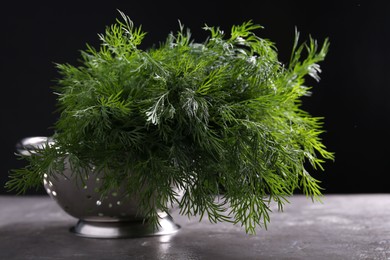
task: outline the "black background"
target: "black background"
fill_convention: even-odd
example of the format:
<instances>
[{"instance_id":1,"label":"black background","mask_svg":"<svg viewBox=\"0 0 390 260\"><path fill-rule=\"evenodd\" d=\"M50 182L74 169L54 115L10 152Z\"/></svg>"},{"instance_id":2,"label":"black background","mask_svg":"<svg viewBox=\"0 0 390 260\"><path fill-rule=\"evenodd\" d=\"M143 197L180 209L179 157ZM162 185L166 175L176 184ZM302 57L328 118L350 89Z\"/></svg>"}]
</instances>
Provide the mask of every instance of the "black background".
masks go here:
<instances>
[{"instance_id":1,"label":"black background","mask_svg":"<svg viewBox=\"0 0 390 260\"><path fill-rule=\"evenodd\" d=\"M331 44L328 56L321 65L322 71L320 83L313 82L313 96L304 99L304 108L315 116L324 116L326 133L322 135L324 144L336 154L336 161L325 163L325 171L313 172L314 176L321 181L325 193L384 193L390 191L388 166L390 122L389 82L390 34L390 1L239 1L230 4L225 1L183 1L179 2L165 1L111 1L52 1L48 2L30 1L1 4L1 34L0 113L1 117L0 180L0 193L6 193L3 187L6 181L9 170L24 165L14 157L15 145L20 139L29 136L47 136L52 134L51 127L58 116L54 113L56 100L51 88L58 77L53 62L77 64L80 49L85 49L86 42L96 47L99 43L97 34L102 32L119 17L118 9L130 16L136 26L140 25L148 33L141 47L146 48L165 40L168 33L178 30L178 20L192 31L193 39L203 41L208 34L201 29L204 25L219 26L227 32L232 25L251 20L266 27L257 33L261 37L271 39L279 50L280 59L283 63L288 60L293 41L295 27L301 32L301 40L307 40L309 35L321 42L328 36ZM43 193L43 190L32 191L27 194Z\"/></svg>"}]
</instances>

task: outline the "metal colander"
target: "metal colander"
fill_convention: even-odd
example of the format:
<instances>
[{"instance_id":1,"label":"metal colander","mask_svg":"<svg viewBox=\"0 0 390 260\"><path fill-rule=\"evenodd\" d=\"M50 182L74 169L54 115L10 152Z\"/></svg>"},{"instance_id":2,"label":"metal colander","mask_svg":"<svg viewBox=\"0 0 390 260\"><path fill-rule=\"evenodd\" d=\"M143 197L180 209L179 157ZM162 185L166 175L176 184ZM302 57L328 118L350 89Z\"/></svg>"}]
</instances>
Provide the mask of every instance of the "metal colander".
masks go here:
<instances>
[{"instance_id":1,"label":"metal colander","mask_svg":"<svg viewBox=\"0 0 390 260\"><path fill-rule=\"evenodd\" d=\"M79 220L77 224L71 228L72 232L78 235L86 237L105 238L115 238L158 235L164 235L177 232L180 227L174 223L172 218L166 212L159 212L160 220L160 225L156 230L143 216L139 214L138 201L137 197L131 197L125 194L124 189L112 190L103 199L99 192L99 188L102 183L101 175L99 172L91 171L84 175L82 180L73 173L66 161L64 171L60 174L53 176L44 175L43 184L48 194L65 212ZM22 140L17 146L18 152L26 155L31 154L34 148L41 147L54 141L46 137L30 137Z\"/></svg>"}]
</instances>

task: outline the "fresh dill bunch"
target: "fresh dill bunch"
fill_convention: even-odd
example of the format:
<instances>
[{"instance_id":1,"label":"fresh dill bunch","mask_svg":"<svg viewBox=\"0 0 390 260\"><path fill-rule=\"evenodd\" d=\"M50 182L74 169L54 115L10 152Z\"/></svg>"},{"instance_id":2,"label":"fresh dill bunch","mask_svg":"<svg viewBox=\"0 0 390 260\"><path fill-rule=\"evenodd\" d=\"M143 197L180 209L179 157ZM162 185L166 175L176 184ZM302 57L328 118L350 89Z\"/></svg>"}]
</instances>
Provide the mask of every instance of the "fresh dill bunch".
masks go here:
<instances>
[{"instance_id":1,"label":"fresh dill bunch","mask_svg":"<svg viewBox=\"0 0 390 260\"><path fill-rule=\"evenodd\" d=\"M61 75L54 90L57 95L59 119L54 126L53 143L40 148L38 152L22 157L29 162L25 168L12 170L6 188L22 193L31 187L40 187L43 174L54 175L61 173L67 159L75 175L81 175L93 165L103 176L102 194L123 186L129 195L138 194L141 202L140 208L145 217L158 224L157 210L168 211L171 205L177 203L182 215L206 217L212 222L226 221L242 225L247 233L255 233L257 227L266 227L270 219L271 203L276 202L281 210L295 190L300 189L314 200L322 195L318 180L312 177L306 167L323 170L325 160L333 160L334 155L327 150L320 137L323 132L323 118L312 116L301 108L301 98L310 94L311 87L305 86L305 79L308 75L318 81L321 70L318 63L325 59L330 42L326 38L321 46L312 38L300 45L297 31L289 64L284 64L278 60L278 53L274 43L255 34L262 27L250 21L232 26L229 36L218 27L204 26L211 35L203 42L195 42L191 37L191 32L180 23L177 33L170 33L164 42L147 50L138 48L146 34L141 27L135 27L131 19L120 11L122 19L118 19L99 36L101 43L98 49L88 45L81 53L81 62L78 66L57 63L56 67ZM175 187L183 190L183 196L178 199Z\"/></svg>"}]
</instances>

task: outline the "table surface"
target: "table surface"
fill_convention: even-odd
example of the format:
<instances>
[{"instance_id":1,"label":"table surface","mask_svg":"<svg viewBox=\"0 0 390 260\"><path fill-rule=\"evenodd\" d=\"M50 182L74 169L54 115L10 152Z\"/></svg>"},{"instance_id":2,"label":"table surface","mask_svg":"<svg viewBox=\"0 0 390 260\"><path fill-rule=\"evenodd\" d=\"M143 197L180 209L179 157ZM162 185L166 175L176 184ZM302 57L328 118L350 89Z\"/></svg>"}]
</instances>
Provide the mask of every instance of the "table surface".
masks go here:
<instances>
[{"instance_id":1,"label":"table surface","mask_svg":"<svg viewBox=\"0 0 390 260\"><path fill-rule=\"evenodd\" d=\"M289 199L290 203L285 206L283 212L274 211L267 229L259 229L256 235L247 235L241 227L226 223L213 224L203 218L202 222L196 217L189 219L173 211L172 217L181 228L175 235L114 239L96 239L77 236L68 230L77 223L77 219L67 215L49 196L0 196L0 260L49 259L156 259L192 260L203 259L217 260L222 259L298 259L332 260L365 259L390 259L390 194L352 194L350 195L325 195L321 203L314 202L302 195L295 195Z\"/></svg>"}]
</instances>

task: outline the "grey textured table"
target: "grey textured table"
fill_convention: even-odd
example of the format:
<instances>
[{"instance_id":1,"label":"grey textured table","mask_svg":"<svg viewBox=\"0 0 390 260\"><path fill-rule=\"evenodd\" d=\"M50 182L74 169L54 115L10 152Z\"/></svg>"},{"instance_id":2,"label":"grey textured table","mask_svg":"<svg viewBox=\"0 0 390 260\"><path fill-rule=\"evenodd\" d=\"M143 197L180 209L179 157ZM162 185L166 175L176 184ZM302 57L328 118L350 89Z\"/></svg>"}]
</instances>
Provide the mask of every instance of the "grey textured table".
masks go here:
<instances>
[{"instance_id":1,"label":"grey textured table","mask_svg":"<svg viewBox=\"0 0 390 260\"><path fill-rule=\"evenodd\" d=\"M197 218L188 219L174 212L173 217L181 227L178 233L170 236L159 236L139 238L113 239L95 239L79 237L69 232L69 228L75 224L77 220L67 215L47 196L0 196L0 260L19 259L108 259L112 260L125 259L184 259L188 260L203 259L217 260L222 259L302 259L325 260L338 259L342 260L353 259L390 259L390 194L373 194L369 195L326 195L323 199L323 204L312 201L301 195L292 197L283 212L273 211L268 229L260 229L256 235L246 235L241 227L225 223L212 224L205 220L199 222Z\"/></svg>"}]
</instances>

